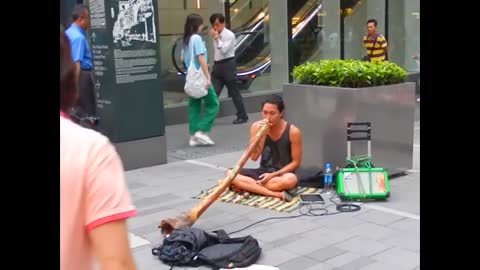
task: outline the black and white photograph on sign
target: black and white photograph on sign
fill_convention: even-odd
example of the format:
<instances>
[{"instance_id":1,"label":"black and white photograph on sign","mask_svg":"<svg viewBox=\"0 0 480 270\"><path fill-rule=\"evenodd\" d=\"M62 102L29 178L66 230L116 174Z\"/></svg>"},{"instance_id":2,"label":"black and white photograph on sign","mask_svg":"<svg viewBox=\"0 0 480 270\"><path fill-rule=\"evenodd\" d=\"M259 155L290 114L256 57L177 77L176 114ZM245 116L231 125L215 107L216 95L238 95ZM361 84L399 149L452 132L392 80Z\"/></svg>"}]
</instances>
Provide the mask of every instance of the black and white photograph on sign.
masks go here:
<instances>
[{"instance_id":1,"label":"black and white photograph on sign","mask_svg":"<svg viewBox=\"0 0 480 270\"><path fill-rule=\"evenodd\" d=\"M114 45L117 48L128 49L130 48L135 49L137 44L140 45L144 44L145 42L156 43L154 15L155 17L152 0L115 0L118 4L113 3L112 8L112 16L114 23L113 31Z\"/></svg>"}]
</instances>

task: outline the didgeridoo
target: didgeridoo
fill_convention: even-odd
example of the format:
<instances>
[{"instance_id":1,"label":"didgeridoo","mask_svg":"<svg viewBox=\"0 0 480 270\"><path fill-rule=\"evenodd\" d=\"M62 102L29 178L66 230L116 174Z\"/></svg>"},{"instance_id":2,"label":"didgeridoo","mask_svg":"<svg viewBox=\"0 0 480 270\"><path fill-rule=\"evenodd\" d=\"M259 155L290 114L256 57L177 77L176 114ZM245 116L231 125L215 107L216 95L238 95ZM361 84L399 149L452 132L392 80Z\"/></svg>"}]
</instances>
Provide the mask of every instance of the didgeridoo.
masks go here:
<instances>
[{"instance_id":1,"label":"didgeridoo","mask_svg":"<svg viewBox=\"0 0 480 270\"><path fill-rule=\"evenodd\" d=\"M170 218L162 220L158 228L161 228L161 233L164 235L170 234L174 229L186 228L191 227L204 212L230 185L233 180L237 175L239 171L250 157L253 150L260 141L263 136L267 133L271 125L267 123L262 125L256 134L254 140L250 142L247 148L239 160L233 168L230 174L221 180L220 184L218 185L216 189L205 197L187 213L183 213L175 218Z\"/></svg>"}]
</instances>

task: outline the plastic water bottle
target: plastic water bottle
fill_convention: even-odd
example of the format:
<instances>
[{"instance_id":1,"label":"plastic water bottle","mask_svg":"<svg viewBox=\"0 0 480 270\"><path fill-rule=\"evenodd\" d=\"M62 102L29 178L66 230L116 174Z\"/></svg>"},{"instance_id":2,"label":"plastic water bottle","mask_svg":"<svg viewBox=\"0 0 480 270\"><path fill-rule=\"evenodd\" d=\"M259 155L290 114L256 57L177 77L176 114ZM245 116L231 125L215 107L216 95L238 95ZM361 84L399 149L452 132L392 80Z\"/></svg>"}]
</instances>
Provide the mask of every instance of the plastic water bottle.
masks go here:
<instances>
[{"instance_id":1,"label":"plastic water bottle","mask_svg":"<svg viewBox=\"0 0 480 270\"><path fill-rule=\"evenodd\" d=\"M326 165L325 163L324 180L324 186L323 193L330 194L332 190L332 175L331 164L327 163Z\"/></svg>"}]
</instances>

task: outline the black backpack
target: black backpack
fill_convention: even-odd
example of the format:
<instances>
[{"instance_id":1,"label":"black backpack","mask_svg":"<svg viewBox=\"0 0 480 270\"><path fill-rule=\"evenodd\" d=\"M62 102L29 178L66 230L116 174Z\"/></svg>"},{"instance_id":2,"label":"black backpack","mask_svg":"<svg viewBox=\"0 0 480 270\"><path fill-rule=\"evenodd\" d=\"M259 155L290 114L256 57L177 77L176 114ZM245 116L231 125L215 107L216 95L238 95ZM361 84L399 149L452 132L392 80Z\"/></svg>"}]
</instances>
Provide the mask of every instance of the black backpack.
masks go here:
<instances>
[{"instance_id":1,"label":"black backpack","mask_svg":"<svg viewBox=\"0 0 480 270\"><path fill-rule=\"evenodd\" d=\"M216 231L219 242L216 244L205 247L195 256L193 260L201 262L201 265L206 265L211 267L214 269L218 269L222 268L229 269L239 267L248 267L257 261L261 253L261 248L260 248L257 240L251 236L240 237L236 238L231 238L222 230Z\"/></svg>"},{"instance_id":2,"label":"black backpack","mask_svg":"<svg viewBox=\"0 0 480 270\"><path fill-rule=\"evenodd\" d=\"M187 229L176 229L164 239L162 244L157 248L152 248L152 254L158 257L163 262L171 266L194 266L193 257L204 247L218 243L217 237L211 235L200 229L192 228Z\"/></svg>"},{"instance_id":3,"label":"black backpack","mask_svg":"<svg viewBox=\"0 0 480 270\"><path fill-rule=\"evenodd\" d=\"M261 250L256 239L250 236L235 238L231 238L222 230L215 232L216 236L208 233L200 229L192 228L186 229L177 229L164 239L163 243L157 248L152 248L152 254L156 256L163 262L171 266L171 270L175 266L198 266L203 265L212 267L214 269L225 268L246 267L254 263L258 260Z\"/></svg>"}]
</instances>

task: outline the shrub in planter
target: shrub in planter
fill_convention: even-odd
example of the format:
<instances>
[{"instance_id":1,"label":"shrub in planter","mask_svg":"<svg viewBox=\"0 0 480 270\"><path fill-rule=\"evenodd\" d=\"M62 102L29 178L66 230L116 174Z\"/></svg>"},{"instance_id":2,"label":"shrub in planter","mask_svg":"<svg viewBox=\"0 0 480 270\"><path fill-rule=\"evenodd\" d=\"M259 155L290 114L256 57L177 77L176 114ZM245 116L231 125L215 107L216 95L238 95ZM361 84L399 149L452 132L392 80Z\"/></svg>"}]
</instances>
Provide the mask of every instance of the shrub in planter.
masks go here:
<instances>
[{"instance_id":1,"label":"shrub in planter","mask_svg":"<svg viewBox=\"0 0 480 270\"><path fill-rule=\"evenodd\" d=\"M408 73L402 68L396 64L388 61L382 62L372 62L357 60L344 60L336 59L334 60L321 60L317 62L308 62L294 67L292 75L296 82L302 84L317 85L352 88L358 88L403 83Z\"/></svg>"}]
</instances>

